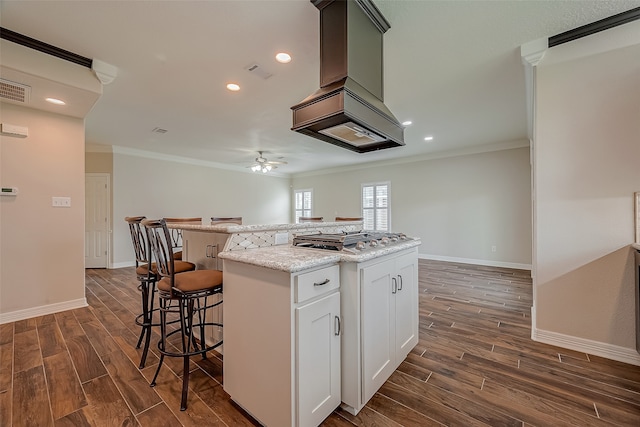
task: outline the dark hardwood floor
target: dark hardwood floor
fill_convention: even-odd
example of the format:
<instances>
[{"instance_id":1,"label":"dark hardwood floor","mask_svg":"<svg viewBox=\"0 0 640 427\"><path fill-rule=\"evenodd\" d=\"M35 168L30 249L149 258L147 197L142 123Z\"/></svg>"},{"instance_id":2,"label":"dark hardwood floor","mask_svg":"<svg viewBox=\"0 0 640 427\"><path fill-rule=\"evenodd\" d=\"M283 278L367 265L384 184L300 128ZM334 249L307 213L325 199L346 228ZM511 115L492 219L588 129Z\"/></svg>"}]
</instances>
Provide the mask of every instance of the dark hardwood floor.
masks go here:
<instances>
[{"instance_id":1,"label":"dark hardwood floor","mask_svg":"<svg viewBox=\"0 0 640 427\"><path fill-rule=\"evenodd\" d=\"M478 426L640 426L640 367L629 365L530 341L531 278L527 271L420 260L420 342L405 361L356 417L338 409L324 422L323 426L422 426L443 425ZM193 358L188 411L179 412L182 363L168 358L154 389L147 385L159 361L156 353L150 353L146 368L138 370L140 350L135 349L139 328L133 323L140 304L133 267L114 270L86 270L86 294L90 307L0 325L0 426L15 426L251 426L257 424L231 401L222 388L222 359L213 354L206 361Z\"/></svg>"}]
</instances>

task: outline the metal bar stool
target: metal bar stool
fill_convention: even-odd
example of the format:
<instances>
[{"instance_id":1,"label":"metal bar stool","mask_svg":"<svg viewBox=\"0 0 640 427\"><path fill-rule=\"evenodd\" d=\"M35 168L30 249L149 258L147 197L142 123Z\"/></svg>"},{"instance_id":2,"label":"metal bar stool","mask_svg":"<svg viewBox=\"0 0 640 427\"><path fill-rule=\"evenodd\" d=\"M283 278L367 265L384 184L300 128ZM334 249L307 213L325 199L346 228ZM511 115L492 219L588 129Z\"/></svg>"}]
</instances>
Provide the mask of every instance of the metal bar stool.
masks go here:
<instances>
[{"instance_id":1,"label":"metal bar stool","mask_svg":"<svg viewBox=\"0 0 640 427\"><path fill-rule=\"evenodd\" d=\"M139 282L138 289L141 293L142 304L141 302L142 313L136 316L135 321L137 325L141 326L141 332L135 348L140 348L144 338L144 345L139 366L141 370L145 365L151 338L151 328L154 326L159 326L159 323L153 323L153 313L158 310L154 308L155 292L156 283L158 279L156 265L151 262L151 252L146 232L142 229L141 222L145 219L144 215L134 217L126 217L125 220L128 224L133 245L136 261L136 276ZM195 265L187 262L180 261L174 266L177 272L191 271L195 269Z\"/></svg>"},{"instance_id":2,"label":"metal bar stool","mask_svg":"<svg viewBox=\"0 0 640 427\"><path fill-rule=\"evenodd\" d=\"M207 310L222 304L222 299L208 304L208 297L222 293L222 270L198 270L175 274L175 266L177 262L172 255L171 236L164 219L159 220L143 220L142 224L146 229L149 242L156 263L159 280L157 286L160 305L160 321L161 337L158 343L158 349L161 355L157 369L150 385L154 387L165 357L182 357L184 362L183 373L183 384L180 410L186 410L189 378L189 361L191 356L200 354L206 360L206 352L222 345L222 340L208 345L205 340L205 327L210 326L222 327L221 323L207 321ZM171 331L167 330L167 317L168 313L177 313L180 318L180 328ZM195 330L199 330L199 343L194 335ZM169 340L175 335L180 340ZM174 351L171 344L177 344Z\"/></svg>"},{"instance_id":3,"label":"metal bar stool","mask_svg":"<svg viewBox=\"0 0 640 427\"><path fill-rule=\"evenodd\" d=\"M176 228L171 228L170 232L172 239L173 255L175 260L183 260L182 243L182 229ZM177 217L165 217L164 219L167 224L189 224L202 225L202 217L187 217L183 218Z\"/></svg>"}]
</instances>

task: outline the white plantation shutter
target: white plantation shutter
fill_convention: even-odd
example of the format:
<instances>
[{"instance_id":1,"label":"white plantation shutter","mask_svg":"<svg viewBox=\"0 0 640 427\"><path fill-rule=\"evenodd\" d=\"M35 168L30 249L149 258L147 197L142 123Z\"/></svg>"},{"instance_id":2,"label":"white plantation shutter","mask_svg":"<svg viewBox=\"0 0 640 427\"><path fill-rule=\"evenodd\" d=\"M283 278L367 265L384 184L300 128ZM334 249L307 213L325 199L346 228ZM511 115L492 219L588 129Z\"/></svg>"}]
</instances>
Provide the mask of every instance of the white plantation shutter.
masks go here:
<instances>
[{"instance_id":1,"label":"white plantation shutter","mask_svg":"<svg viewBox=\"0 0 640 427\"><path fill-rule=\"evenodd\" d=\"M390 224L389 190L390 184L388 183L362 184L362 205L363 227L366 230L389 231Z\"/></svg>"},{"instance_id":2,"label":"white plantation shutter","mask_svg":"<svg viewBox=\"0 0 640 427\"><path fill-rule=\"evenodd\" d=\"M295 223L298 223L300 217L307 217L312 216L312 189L306 189L304 190L295 190L294 194L295 202Z\"/></svg>"}]
</instances>

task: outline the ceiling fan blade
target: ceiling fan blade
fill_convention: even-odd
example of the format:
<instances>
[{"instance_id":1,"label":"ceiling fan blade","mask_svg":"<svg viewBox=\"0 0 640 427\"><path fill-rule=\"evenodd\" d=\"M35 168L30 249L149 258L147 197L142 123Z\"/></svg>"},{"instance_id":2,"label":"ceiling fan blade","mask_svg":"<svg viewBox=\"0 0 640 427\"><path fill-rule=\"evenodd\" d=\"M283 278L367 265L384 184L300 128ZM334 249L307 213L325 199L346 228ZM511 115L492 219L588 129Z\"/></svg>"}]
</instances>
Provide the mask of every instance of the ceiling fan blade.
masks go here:
<instances>
[{"instance_id":1,"label":"ceiling fan blade","mask_svg":"<svg viewBox=\"0 0 640 427\"><path fill-rule=\"evenodd\" d=\"M289 163L285 161L284 161L266 161L266 163L273 165L284 165Z\"/></svg>"}]
</instances>

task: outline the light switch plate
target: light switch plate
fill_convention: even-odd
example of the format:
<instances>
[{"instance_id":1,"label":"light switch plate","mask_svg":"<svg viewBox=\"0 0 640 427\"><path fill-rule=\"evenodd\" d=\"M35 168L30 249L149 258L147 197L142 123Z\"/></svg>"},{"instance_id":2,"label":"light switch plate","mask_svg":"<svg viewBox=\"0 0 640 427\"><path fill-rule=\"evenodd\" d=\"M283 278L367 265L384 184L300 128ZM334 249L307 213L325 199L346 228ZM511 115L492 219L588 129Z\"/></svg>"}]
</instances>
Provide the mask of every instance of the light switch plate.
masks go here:
<instances>
[{"instance_id":1,"label":"light switch plate","mask_svg":"<svg viewBox=\"0 0 640 427\"><path fill-rule=\"evenodd\" d=\"M55 207L61 207L70 208L71 206L71 198L69 197L52 197L52 206Z\"/></svg>"},{"instance_id":2,"label":"light switch plate","mask_svg":"<svg viewBox=\"0 0 640 427\"><path fill-rule=\"evenodd\" d=\"M288 232L283 232L281 233L276 233L275 236L275 245L287 244L288 242Z\"/></svg>"}]
</instances>

